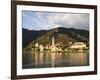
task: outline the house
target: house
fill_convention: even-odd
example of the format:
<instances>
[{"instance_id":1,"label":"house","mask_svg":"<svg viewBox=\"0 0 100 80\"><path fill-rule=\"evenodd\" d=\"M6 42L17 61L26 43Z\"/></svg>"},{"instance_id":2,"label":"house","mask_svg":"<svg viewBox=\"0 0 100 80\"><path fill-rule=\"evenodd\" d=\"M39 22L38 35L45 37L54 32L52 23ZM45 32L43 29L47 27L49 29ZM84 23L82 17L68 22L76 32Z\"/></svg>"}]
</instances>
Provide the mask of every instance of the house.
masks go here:
<instances>
[{"instance_id":1,"label":"house","mask_svg":"<svg viewBox=\"0 0 100 80\"><path fill-rule=\"evenodd\" d=\"M39 47L40 51L42 52L44 49L43 45L40 44Z\"/></svg>"},{"instance_id":2,"label":"house","mask_svg":"<svg viewBox=\"0 0 100 80\"><path fill-rule=\"evenodd\" d=\"M86 48L86 44L83 42L76 42L69 47L71 48L77 48L81 49Z\"/></svg>"}]
</instances>

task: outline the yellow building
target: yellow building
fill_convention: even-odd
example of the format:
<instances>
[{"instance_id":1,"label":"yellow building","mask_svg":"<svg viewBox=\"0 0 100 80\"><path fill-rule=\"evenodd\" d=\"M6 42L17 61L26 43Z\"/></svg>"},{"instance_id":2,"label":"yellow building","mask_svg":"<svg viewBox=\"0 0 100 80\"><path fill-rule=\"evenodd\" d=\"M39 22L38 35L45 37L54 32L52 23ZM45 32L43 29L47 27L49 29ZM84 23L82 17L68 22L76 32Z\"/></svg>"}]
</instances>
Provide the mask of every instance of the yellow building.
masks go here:
<instances>
[{"instance_id":1,"label":"yellow building","mask_svg":"<svg viewBox=\"0 0 100 80\"><path fill-rule=\"evenodd\" d=\"M69 47L71 48L77 48L81 49L85 47L86 49L86 44L83 42L76 42Z\"/></svg>"}]
</instances>

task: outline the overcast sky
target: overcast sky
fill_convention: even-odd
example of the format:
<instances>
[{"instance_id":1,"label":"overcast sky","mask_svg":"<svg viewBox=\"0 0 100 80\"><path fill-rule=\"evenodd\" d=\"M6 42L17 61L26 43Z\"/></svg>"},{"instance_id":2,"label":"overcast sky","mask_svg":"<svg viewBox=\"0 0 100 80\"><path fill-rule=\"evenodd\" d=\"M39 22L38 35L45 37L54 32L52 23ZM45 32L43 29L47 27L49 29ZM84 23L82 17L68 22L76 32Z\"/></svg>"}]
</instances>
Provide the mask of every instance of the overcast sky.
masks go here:
<instances>
[{"instance_id":1,"label":"overcast sky","mask_svg":"<svg viewBox=\"0 0 100 80\"><path fill-rule=\"evenodd\" d=\"M64 12L66 13L62 13L58 12L60 13L56 12L58 13L52 12L42 12L28 11L23 11L22 13L22 17L23 21L22 19L23 23L22 21L23 26L22 27L26 29L33 30L47 30L58 27L73 28L82 29L89 30L89 14L83 13L84 14L80 13L82 14L78 13L70 13Z\"/></svg>"}]
</instances>

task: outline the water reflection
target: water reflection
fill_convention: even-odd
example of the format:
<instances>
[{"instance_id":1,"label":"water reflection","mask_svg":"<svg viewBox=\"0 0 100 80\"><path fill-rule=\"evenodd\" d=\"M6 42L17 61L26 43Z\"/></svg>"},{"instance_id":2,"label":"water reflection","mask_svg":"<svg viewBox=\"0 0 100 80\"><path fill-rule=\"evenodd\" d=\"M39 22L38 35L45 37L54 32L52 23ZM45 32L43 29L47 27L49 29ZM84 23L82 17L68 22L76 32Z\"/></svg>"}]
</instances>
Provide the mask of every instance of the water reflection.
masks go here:
<instances>
[{"instance_id":1,"label":"water reflection","mask_svg":"<svg viewBox=\"0 0 100 80\"><path fill-rule=\"evenodd\" d=\"M89 57L88 53L23 53L23 59L22 57L23 66L21 67L26 68L39 68L54 67L60 67L75 66L82 66L89 65Z\"/></svg>"}]
</instances>

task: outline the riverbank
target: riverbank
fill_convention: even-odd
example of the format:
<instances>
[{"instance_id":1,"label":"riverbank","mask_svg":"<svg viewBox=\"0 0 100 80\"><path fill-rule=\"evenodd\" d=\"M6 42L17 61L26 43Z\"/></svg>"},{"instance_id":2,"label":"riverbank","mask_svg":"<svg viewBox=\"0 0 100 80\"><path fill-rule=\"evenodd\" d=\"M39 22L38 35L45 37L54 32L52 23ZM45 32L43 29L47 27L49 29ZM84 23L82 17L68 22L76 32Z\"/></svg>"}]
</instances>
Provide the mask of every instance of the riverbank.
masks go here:
<instances>
[{"instance_id":1,"label":"riverbank","mask_svg":"<svg viewBox=\"0 0 100 80\"><path fill-rule=\"evenodd\" d=\"M80 51L23 51L23 53L88 53L90 51L88 50L84 50Z\"/></svg>"}]
</instances>

